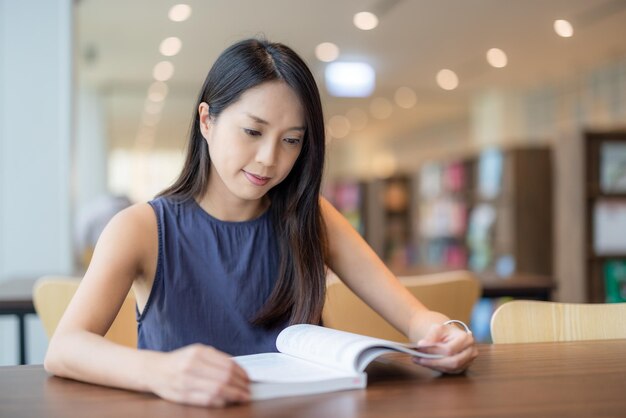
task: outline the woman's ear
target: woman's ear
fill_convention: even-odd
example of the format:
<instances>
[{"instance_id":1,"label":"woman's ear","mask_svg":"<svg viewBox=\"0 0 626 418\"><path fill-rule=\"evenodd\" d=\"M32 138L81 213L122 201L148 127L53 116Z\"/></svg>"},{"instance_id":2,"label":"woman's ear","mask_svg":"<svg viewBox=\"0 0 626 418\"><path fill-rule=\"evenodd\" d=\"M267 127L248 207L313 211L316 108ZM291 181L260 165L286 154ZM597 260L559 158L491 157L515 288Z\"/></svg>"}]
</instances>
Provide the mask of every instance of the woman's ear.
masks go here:
<instances>
[{"instance_id":1,"label":"woman's ear","mask_svg":"<svg viewBox=\"0 0 626 418\"><path fill-rule=\"evenodd\" d=\"M208 137L211 125L211 117L209 113L209 106L206 102L202 102L199 106L198 110L200 130L204 138L208 140Z\"/></svg>"}]
</instances>

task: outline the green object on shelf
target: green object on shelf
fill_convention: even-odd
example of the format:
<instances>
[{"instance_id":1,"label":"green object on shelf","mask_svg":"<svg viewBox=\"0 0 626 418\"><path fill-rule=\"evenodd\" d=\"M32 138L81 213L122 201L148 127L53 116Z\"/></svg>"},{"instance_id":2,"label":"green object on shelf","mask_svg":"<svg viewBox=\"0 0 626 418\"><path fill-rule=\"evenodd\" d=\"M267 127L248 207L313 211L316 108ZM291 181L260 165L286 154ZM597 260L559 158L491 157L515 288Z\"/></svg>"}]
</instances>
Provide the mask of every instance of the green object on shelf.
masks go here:
<instances>
[{"instance_id":1,"label":"green object on shelf","mask_svg":"<svg viewBox=\"0 0 626 418\"><path fill-rule=\"evenodd\" d=\"M613 260L604 262L605 301L609 303L626 302L626 260Z\"/></svg>"}]
</instances>

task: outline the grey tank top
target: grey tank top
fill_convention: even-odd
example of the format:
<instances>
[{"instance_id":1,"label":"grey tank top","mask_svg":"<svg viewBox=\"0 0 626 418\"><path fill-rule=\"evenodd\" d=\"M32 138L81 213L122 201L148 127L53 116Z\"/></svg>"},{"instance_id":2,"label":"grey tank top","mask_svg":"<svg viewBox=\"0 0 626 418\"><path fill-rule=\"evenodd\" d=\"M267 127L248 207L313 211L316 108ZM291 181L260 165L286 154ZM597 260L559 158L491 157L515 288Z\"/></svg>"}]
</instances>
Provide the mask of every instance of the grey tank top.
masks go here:
<instances>
[{"instance_id":1,"label":"grey tank top","mask_svg":"<svg viewBox=\"0 0 626 418\"><path fill-rule=\"evenodd\" d=\"M194 343L206 344L231 355L240 355L276 351L275 341L278 334L287 324L281 324L271 329L252 325L251 320L264 304L273 290L277 276L279 259L277 245L269 211L252 221L230 222L218 220L207 213L192 198L184 201L161 197L149 202L156 214L158 225L158 260L155 278L148 300L141 314L137 313L138 327L138 348L169 351Z\"/></svg>"}]
</instances>

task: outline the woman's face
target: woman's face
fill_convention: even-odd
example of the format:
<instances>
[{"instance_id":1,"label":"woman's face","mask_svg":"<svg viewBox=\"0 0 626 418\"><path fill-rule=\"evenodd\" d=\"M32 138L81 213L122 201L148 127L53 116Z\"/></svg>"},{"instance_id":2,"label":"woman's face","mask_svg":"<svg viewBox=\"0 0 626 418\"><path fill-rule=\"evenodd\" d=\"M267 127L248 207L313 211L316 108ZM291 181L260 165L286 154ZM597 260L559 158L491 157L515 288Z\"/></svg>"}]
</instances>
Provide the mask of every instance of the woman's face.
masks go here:
<instances>
[{"instance_id":1,"label":"woman's face","mask_svg":"<svg viewBox=\"0 0 626 418\"><path fill-rule=\"evenodd\" d=\"M267 192L286 178L296 161L302 149L305 132L304 114L300 100L292 89L282 81L274 81L261 84L244 92L239 99L228 107L215 119L208 117L208 106L205 102L200 105L200 124L202 133L207 142L211 161L211 168L208 189L210 194L219 193L220 199L228 199L223 203L258 203Z\"/></svg>"}]
</instances>

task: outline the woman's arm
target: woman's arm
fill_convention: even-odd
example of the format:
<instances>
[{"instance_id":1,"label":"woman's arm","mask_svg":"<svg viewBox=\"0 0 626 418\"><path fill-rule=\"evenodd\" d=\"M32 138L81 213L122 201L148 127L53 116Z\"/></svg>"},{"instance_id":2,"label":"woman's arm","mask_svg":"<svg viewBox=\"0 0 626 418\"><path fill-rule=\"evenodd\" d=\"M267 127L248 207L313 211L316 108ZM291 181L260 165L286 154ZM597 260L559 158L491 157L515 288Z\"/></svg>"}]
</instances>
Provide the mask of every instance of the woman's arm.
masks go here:
<instances>
[{"instance_id":1,"label":"woman's arm","mask_svg":"<svg viewBox=\"0 0 626 418\"><path fill-rule=\"evenodd\" d=\"M149 272L154 274L158 249L156 218L151 207L145 203L127 208L114 217L102 233L94 252L90 265L76 293L63 316L50 342L44 365L46 370L56 375L98 384L140 391L153 392L166 399L179 402L202 405L222 405L229 402L244 401L248 399L248 382L246 374L227 356L210 347L195 345L168 353L134 349L116 344L103 338L115 318L135 279Z\"/></svg>"},{"instance_id":2,"label":"woman's arm","mask_svg":"<svg viewBox=\"0 0 626 418\"><path fill-rule=\"evenodd\" d=\"M440 313L431 311L420 302L405 288L343 216L327 201L322 198L321 203L322 214L327 228L329 248L329 256L328 265L356 295L393 325L404 333L410 340L422 345L437 345L436 352L448 355L445 359L426 361L421 364L448 372L457 372L466 368L477 354L472 336L453 326L442 325L449 318Z\"/></svg>"}]
</instances>

